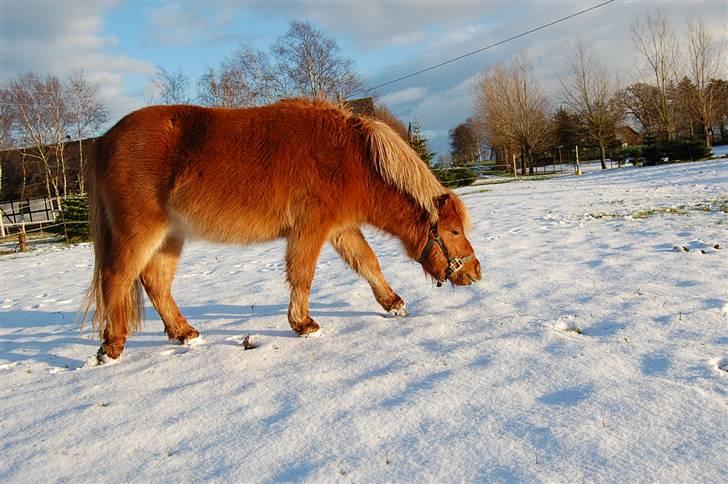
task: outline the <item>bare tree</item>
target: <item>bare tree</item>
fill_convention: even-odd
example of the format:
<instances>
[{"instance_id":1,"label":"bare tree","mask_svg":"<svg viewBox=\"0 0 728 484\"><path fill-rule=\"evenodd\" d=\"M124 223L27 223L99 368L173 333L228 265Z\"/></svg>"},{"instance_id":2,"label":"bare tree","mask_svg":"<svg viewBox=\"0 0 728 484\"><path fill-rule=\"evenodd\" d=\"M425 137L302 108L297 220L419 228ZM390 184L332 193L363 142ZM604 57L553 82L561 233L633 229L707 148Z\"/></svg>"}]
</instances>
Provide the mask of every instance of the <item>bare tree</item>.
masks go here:
<instances>
[{"instance_id":1,"label":"bare tree","mask_svg":"<svg viewBox=\"0 0 728 484\"><path fill-rule=\"evenodd\" d=\"M166 70L164 67L158 66L157 70L150 80L155 91L147 100L147 104L165 104L169 105L176 104L189 104L192 100L189 92L190 88L190 78L179 68L175 71Z\"/></svg>"},{"instance_id":2,"label":"bare tree","mask_svg":"<svg viewBox=\"0 0 728 484\"><path fill-rule=\"evenodd\" d=\"M295 21L290 24L288 32L277 40L273 48L273 54L277 64L277 69L283 77L283 83L288 89L292 89L295 94L313 99L320 98L335 100L339 94L345 97L362 87L362 82L353 70L352 60L341 56L339 48L334 39L329 37L309 23Z\"/></svg>"},{"instance_id":3,"label":"bare tree","mask_svg":"<svg viewBox=\"0 0 728 484\"><path fill-rule=\"evenodd\" d=\"M648 134L656 134L660 129L660 123L659 116L654 108L655 106L654 100L658 97L656 86L644 83L635 83L623 89L617 93L617 98L625 115L629 117L634 121L641 126L641 132Z\"/></svg>"},{"instance_id":4,"label":"bare tree","mask_svg":"<svg viewBox=\"0 0 728 484\"><path fill-rule=\"evenodd\" d=\"M95 135L108 120L108 111L99 98L98 85L89 83L85 77L83 71L75 71L69 76L65 91L67 99L67 105L69 129L78 142L79 148L78 188L80 193L85 193L84 176L85 156L83 150L83 139Z\"/></svg>"},{"instance_id":5,"label":"bare tree","mask_svg":"<svg viewBox=\"0 0 728 484\"><path fill-rule=\"evenodd\" d=\"M714 100L712 118L717 120L722 140L728 140L728 130L726 130L726 125L728 125L728 82L724 79L714 79L709 82L708 89L714 91L712 94Z\"/></svg>"},{"instance_id":6,"label":"bare tree","mask_svg":"<svg viewBox=\"0 0 728 484\"><path fill-rule=\"evenodd\" d=\"M202 75L198 82L199 99L202 104L213 106L230 107L242 107L259 105L269 103L282 96L284 91L279 77L275 75L266 53L243 45L229 58L222 62L218 69L210 68Z\"/></svg>"},{"instance_id":7,"label":"bare tree","mask_svg":"<svg viewBox=\"0 0 728 484\"><path fill-rule=\"evenodd\" d=\"M524 175L528 165L531 175L533 171L533 158L534 154L547 148L551 133L548 117L548 104L542 89L533 76L533 68L526 54L522 53L512 61L510 66L497 65L483 73L476 89L476 123L483 131L485 139L495 146L511 154L521 151L521 170Z\"/></svg>"},{"instance_id":8,"label":"bare tree","mask_svg":"<svg viewBox=\"0 0 728 484\"><path fill-rule=\"evenodd\" d=\"M606 168L606 145L615 137L616 125L623 117L623 113L614 100L617 91L616 82L612 81L606 69L591 55L586 52L582 40L578 39L572 51L567 57L566 78L560 79L563 100L572 111L577 114L584 125L589 136L600 148L602 170Z\"/></svg>"},{"instance_id":9,"label":"bare tree","mask_svg":"<svg viewBox=\"0 0 728 484\"><path fill-rule=\"evenodd\" d=\"M44 81L31 72L12 81L8 89L17 114L21 144L32 149L26 150L27 156L40 162L45 172L46 191L49 197L55 196L60 201L61 197L67 193L67 175L63 147L68 119L68 111L63 85L56 76L48 76Z\"/></svg>"},{"instance_id":10,"label":"bare tree","mask_svg":"<svg viewBox=\"0 0 728 484\"><path fill-rule=\"evenodd\" d=\"M687 32L686 71L695 88L692 92L690 103L694 112L700 119L703 125L707 147L711 147L711 140L712 128L716 120L714 116L717 90L709 88L710 81L721 77L723 73L723 64L726 51L725 43L715 42L705 27L703 20L697 20L686 19Z\"/></svg>"},{"instance_id":11,"label":"bare tree","mask_svg":"<svg viewBox=\"0 0 728 484\"><path fill-rule=\"evenodd\" d=\"M678 59L678 53L675 35L662 11L658 9L652 14L648 13L644 22L638 19L632 25L631 32L633 47L643 58L647 65L648 74L656 88L654 98L648 99L658 116L661 129L670 139L675 139L676 133L673 110L670 101L670 89L675 84L678 77L676 66Z\"/></svg>"},{"instance_id":12,"label":"bare tree","mask_svg":"<svg viewBox=\"0 0 728 484\"><path fill-rule=\"evenodd\" d=\"M2 152L14 147L14 129L16 125L16 115L9 90L5 88L0 88L0 157L2 156ZM0 192L2 194L2 179L3 181L2 171L3 167L2 158L0 158Z\"/></svg>"},{"instance_id":13,"label":"bare tree","mask_svg":"<svg viewBox=\"0 0 728 484\"><path fill-rule=\"evenodd\" d=\"M450 145L450 154L454 165L472 165L479 161L481 156L480 147L480 139L474 127L474 121L469 117L465 122L461 123L449 131Z\"/></svg>"},{"instance_id":14,"label":"bare tree","mask_svg":"<svg viewBox=\"0 0 728 484\"><path fill-rule=\"evenodd\" d=\"M244 107L270 103L282 97L298 96L336 100L338 94L346 96L362 86L360 78L354 73L351 60L340 55L336 41L308 23L293 21L286 34L278 38L268 54L244 44L216 68L209 67L198 81L198 99L204 105L231 107Z\"/></svg>"},{"instance_id":15,"label":"bare tree","mask_svg":"<svg viewBox=\"0 0 728 484\"><path fill-rule=\"evenodd\" d=\"M0 88L0 150L5 150L13 147L13 130L16 124L16 115L10 91L6 88Z\"/></svg>"}]
</instances>

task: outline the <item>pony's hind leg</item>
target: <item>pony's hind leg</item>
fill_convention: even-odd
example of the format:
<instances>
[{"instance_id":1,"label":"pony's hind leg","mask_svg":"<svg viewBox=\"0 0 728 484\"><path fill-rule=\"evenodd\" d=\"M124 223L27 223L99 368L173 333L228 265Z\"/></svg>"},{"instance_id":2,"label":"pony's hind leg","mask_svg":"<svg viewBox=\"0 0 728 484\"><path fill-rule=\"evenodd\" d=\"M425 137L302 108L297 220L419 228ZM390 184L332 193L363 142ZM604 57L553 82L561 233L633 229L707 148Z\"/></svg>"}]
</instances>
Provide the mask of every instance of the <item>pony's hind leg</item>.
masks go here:
<instances>
[{"instance_id":1,"label":"pony's hind leg","mask_svg":"<svg viewBox=\"0 0 728 484\"><path fill-rule=\"evenodd\" d=\"M152 257L141 274L141 281L152 303L162 319L166 333L170 340L176 340L183 344L187 344L199 335L198 331L190 325L181 313L171 293L171 289L184 241L168 237L160 248Z\"/></svg>"},{"instance_id":2,"label":"pony's hind leg","mask_svg":"<svg viewBox=\"0 0 728 484\"><path fill-rule=\"evenodd\" d=\"M291 296L288 313L288 318L291 328L302 336L310 335L317 332L321 327L309 316L309 296L317 260L326 238L326 234L312 233L304 233L295 229L288 237L286 260L287 264L287 276L291 289Z\"/></svg>"},{"instance_id":3,"label":"pony's hind leg","mask_svg":"<svg viewBox=\"0 0 728 484\"><path fill-rule=\"evenodd\" d=\"M162 224L155 225L150 223L142 230L129 230L125 233L120 233L113 239L112 248L102 269L102 278L101 289L103 293L104 309L104 321L100 321L102 342L98 357L104 355L116 360L123 351L129 333L140 329L143 309L143 301L140 277L142 270L165 239L165 229Z\"/></svg>"},{"instance_id":4,"label":"pony's hind leg","mask_svg":"<svg viewBox=\"0 0 728 484\"><path fill-rule=\"evenodd\" d=\"M396 316L406 316L407 312L404 301L392 289L383 276L378 259L361 232L359 228L349 228L335 234L329 239L332 245L345 262L369 283L377 301L389 314Z\"/></svg>"}]
</instances>

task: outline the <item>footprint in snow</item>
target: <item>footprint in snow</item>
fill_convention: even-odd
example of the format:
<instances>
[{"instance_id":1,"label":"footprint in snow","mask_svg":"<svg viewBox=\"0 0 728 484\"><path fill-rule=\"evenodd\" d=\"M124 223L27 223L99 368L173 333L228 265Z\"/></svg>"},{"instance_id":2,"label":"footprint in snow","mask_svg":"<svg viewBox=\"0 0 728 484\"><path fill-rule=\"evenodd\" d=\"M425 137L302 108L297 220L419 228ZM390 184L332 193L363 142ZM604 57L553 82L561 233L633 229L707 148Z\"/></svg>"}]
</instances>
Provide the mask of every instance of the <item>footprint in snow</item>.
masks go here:
<instances>
[{"instance_id":1,"label":"footprint in snow","mask_svg":"<svg viewBox=\"0 0 728 484\"><path fill-rule=\"evenodd\" d=\"M726 373L728 373L728 357L725 357L721 358L716 358L710 361L712 367L718 371Z\"/></svg>"},{"instance_id":2,"label":"footprint in snow","mask_svg":"<svg viewBox=\"0 0 728 484\"><path fill-rule=\"evenodd\" d=\"M177 347L163 350L159 354L163 356L173 356L171 355L179 356L183 355L190 351L190 348L185 346L181 346Z\"/></svg>"}]
</instances>

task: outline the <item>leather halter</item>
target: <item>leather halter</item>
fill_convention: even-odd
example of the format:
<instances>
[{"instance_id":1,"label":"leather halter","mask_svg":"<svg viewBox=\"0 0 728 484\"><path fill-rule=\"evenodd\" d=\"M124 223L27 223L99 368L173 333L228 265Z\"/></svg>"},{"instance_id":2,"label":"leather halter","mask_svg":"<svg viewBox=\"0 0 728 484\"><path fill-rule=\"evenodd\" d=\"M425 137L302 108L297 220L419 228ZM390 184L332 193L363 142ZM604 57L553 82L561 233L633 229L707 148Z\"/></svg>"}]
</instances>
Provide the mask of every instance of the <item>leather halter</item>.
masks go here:
<instances>
[{"instance_id":1,"label":"leather halter","mask_svg":"<svg viewBox=\"0 0 728 484\"><path fill-rule=\"evenodd\" d=\"M462 269L465 263L474 257L470 255L461 258L457 257L451 257L448 250L438 232L437 223L432 223L429 233L429 238L418 261L421 265L426 260L435 244L439 245L448 262L448 266L443 279L437 279L437 286L441 287L443 281L448 279L455 273Z\"/></svg>"}]
</instances>

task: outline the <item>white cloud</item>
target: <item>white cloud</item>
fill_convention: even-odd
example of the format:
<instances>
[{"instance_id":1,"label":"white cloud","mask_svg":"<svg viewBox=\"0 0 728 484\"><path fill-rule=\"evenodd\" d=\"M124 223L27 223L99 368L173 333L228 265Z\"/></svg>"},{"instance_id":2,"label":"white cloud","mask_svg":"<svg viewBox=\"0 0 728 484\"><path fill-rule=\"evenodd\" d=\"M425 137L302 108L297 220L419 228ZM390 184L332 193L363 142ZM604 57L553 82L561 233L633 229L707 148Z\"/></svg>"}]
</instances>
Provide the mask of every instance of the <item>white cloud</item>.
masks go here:
<instances>
[{"instance_id":1,"label":"white cloud","mask_svg":"<svg viewBox=\"0 0 728 484\"><path fill-rule=\"evenodd\" d=\"M101 99L110 110L110 117L113 121L144 103L141 98L125 92L129 75L148 76L154 72L154 66L146 61L132 58L127 55L109 53L108 49L118 46L118 38L102 34L105 16L114 8L114 3L76 2L65 3L37 2L8 2L3 4L2 27L2 40L0 54L0 84L30 71L42 77L50 74L63 78L74 70L82 70L89 81L99 83Z\"/></svg>"},{"instance_id":2,"label":"white cloud","mask_svg":"<svg viewBox=\"0 0 728 484\"><path fill-rule=\"evenodd\" d=\"M424 32L417 32L412 32L397 34L390 38L389 41L391 44L399 46L404 46L414 44L421 42L426 38Z\"/></svg>"},{"instance_id":3,"label":"white cloud","mask_svg":"<svg viewBox=\"0 0 728 484\"><path fill-rule=\"evenodd\" d=\"M147 12L151 26L147 31L145 44L159 46L157 45L180 47L195 45L202 38L204 42L209 43L210 37L221 35L221 28L229 23L232 13L224 15L218 13L214 10L202 9L193 4L165 4Z\"/></svg>"},{"instance_id":4,"label":"white cloud","mask_svg":"<svg viewBox=\"0 0 728 484\"><path fill-rule=\"evenodd\" d=\"M482 37L485 33L484 27L480 25L467 25L465 26L459 26L446 32L443 34L439 35L431 42L430 47L433 48L438 48L455 45L458 45L471 40L478 36Z\"/></svg>"},{"instance_id":5,"label":"white cloud","mask_svg":"<svg viewBox=\"0 0 728 484\"><path fill-rule=\"evenodd\" d=\"M294 19L305 19L313 21L328 32L351 38L356 46L363 51L374 49L389 45L411 45L413 41L425 42L433 35L431 28L434 24L440 29L449 29L459 26L475 17L494 15L508 7L506 2L490 3L477 3L470 1L446 1L434 2L430 1L398 2L369 0L358 2L334 2L323 4L315 2L288 3L270 2L263 4L253 4L248 8L272 15L279 15Z\"/></svg>"},{"instance_id":6,"label":"white cloud","mask_svg":"<svg viewBox=\"0 0 728 484\"><path fill-rule=\"evenodd\" d=\"M383 99L401 92L406 92L410 88L427 89L428 95L414 105L405 103L395 107L394 112L406 121L418 117L426 130L433 132L431 147L443 153L447 146L445 133L472 114L473 98L468 88L485 68L498 62L507 62L520 51L526 50L534 65L535 74L554 103L558 103L559 88L558 77L563 72L566 54L579 36L610 73L619 74L623 82L635 82L634 74L637 58L632 48L629 28L634 20L655 9L655 4L649 2L615 3L527 36L378 90ZM534 3L501 11L498 15L475 18L476 22L488 21L487 25L473 22L473 17L452 24L440 34L431 36L432 41L422 45L419 53L411 54L412 61L404 64L383 67L379 74L367 80L369 85L377 85L479 48L575 12L586 7L572 3ZM685 36L684 16L702 17L714 37L728 40L726 21L728 17L728 4L721 2L677 2L661 3L660 7L671 23L676 36ZM436 20L433 25L444 25Z\"/></svg>"},{"instance_id":7,"label":"white cloud","mask_svg":"<svg viewBox=\"0 0 728 484\"><path fill-rule=\"evenodd\" d=\"M389 93L381 98L381 102L389 106L393 106L405 103L407 103L419 100L428 95L428 89L423 87L412 87L406 89Z\"/></svg>"}]
</instances>

